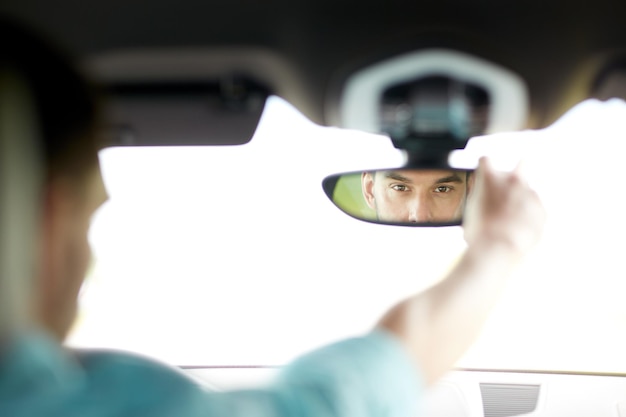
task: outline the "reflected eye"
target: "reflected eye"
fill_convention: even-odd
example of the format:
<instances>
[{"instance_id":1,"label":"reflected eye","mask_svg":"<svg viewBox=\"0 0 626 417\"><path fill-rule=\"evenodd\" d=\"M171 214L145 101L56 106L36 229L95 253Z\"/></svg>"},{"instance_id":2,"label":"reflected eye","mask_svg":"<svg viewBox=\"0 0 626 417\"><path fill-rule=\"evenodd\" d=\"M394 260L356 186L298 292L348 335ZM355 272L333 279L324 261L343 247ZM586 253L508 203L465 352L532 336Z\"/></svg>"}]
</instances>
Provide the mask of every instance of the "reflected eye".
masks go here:
<instances>
[{"instance_id":1,"label":"reflected eye","mask_svg":"<svg viewBox=\"0 0 626 417\"><path fill-rule=\"evenodd\" d=\"M396 191L405 192L405 191L409 191L409 187L407 185L401 184L393 184L389 187Z\"/></svg>"},{"instance_id":2,"label":"reflected eye","mask_svg":"<svg viewBox=\"0 0 626 417\"><path fill-rule=\"evenodd\" d=\"M442 186L437 186L434 190L435 193L447 193L452 191L453 189L452 187L444 185L440 185Z\"/></svg>"}]
</instances>

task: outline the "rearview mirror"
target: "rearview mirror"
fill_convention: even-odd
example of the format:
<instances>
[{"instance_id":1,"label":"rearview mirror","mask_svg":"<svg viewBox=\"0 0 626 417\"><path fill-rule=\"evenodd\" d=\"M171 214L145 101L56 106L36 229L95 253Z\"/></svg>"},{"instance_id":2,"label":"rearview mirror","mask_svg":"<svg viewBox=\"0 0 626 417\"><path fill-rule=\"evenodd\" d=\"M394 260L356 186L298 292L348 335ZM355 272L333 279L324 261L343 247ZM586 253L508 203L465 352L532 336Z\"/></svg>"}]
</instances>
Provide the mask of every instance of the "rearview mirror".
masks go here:
<instances>
[{"instance_id":1,"label":"rearview mirror","mask_svg":"<svg viewBox=\"0 0 626 417\"><path fill-rule=\"evenodd\" d=\"M325 193L334 204L345 213L355 218L374 223L409 226L442 226L461 225L467 200L471 192L474 180L473 170L417 168L392 168L388 169L353 172L334 175L324 178L323 185Z\"/></svg>"}]
</instances>

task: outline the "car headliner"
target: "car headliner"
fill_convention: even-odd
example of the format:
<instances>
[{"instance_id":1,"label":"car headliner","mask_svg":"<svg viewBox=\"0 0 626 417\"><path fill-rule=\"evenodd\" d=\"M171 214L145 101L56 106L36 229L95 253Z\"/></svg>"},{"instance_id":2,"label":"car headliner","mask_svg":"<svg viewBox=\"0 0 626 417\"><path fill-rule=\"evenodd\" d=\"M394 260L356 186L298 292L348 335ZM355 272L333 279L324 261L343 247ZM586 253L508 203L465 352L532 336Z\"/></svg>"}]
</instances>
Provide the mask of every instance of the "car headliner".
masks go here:
<instances>
[{"instance_id":1,"label":"car headliner","mask_svg":"<svg viewBox=\"0 0 626 417\"><path fill-rule=\"evenodd\" d=\"M357 1L320 0L295 2L282 0L212 1L187 0L174 2L140 0L131 2L58 0L53 2L40 0L3 0L0 11L14 15L48 34L83 59L114 51L188 47L197 48L251 47L272 52L280 58L293 79L283 81L277 76L273 81L272 90L289 101L315 123L332 124L329 112L346 76L363 65L393 54L431 47L453 47L496 62L515 71L525 79L530 89L531 110L527 128L540 128L549 125L574 104L594 94L593 86L598 75L607 64L624 55L626 40L626 2L610 0L582 1L508 1L448 0L413 2L396 0L380 1L365 0ZM253 76L256 69L252 60L248 70Z\"/></svg>"}]
</instances>

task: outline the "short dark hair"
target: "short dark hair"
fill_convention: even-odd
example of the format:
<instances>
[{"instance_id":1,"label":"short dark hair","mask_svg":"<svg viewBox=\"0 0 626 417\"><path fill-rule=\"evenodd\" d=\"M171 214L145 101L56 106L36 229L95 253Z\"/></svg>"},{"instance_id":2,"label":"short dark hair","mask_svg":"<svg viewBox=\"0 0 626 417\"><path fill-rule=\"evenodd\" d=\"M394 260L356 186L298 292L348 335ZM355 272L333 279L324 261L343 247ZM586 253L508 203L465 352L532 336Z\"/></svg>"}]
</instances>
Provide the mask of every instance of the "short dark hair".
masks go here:
<instances>
[{"instance_id":1,"label":"short dark hair","mask_svg":"<svg viewBox=\"0 0 626 417\"><path fill-rule=\"evenodd\" d=\"M45 164L44 171L47 181L60 177L81 179L97 165L97 153L99 148L96 130L99 112L97 103L95 89L75 67L69 57L29 28L11 18L0 16L0 37L3 46L0 52L0 70L11 70L17 72L25 81L34 101L41 143L40 150Z\"/></svg>"}]
</instances>

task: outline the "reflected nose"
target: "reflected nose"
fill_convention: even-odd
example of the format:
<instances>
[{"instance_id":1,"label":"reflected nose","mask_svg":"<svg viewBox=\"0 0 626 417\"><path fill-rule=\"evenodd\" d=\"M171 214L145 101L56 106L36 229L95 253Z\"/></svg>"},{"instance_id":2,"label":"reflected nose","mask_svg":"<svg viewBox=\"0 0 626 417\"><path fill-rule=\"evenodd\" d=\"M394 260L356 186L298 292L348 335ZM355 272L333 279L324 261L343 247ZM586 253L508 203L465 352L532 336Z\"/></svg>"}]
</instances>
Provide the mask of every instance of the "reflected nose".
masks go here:
<instances>
[{"instance_id":1,"label":"reflected nose","mask_svg":"<svg viewBox=\"0 0 626 417\"><path fill-rule=\"evenodd\" d=\"M418 198L417 198L410 202L409 211L408 222L413 222L415 223L432 221L432 217L430 211L426 202Z\"/></svg>"}]
</instances>

